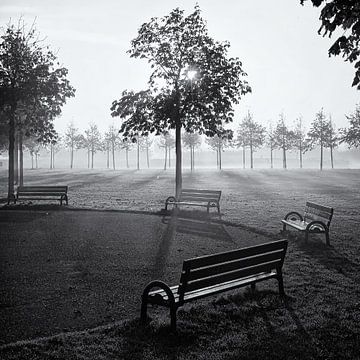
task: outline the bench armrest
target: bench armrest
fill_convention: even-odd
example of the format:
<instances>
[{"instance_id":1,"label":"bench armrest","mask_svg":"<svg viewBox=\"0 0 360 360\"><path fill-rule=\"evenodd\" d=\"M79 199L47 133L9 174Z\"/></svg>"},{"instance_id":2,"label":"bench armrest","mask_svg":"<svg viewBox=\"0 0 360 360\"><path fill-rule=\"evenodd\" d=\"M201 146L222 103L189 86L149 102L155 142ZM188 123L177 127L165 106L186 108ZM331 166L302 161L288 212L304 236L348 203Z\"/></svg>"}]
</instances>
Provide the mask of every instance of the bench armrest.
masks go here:
<instances>
[{"instance_id":1,"label":"bench armrest","mask_svg":"<svg viewBox=\"0 0 360 360\"><path fill-rule=\"evenodd\" d=\"M155 281L151 281L145 288L142 295L142 300L145 301L146 301L151 289L156 288L160 288L165 291L166 295L168 296L168 300L163 300L164 302L168 302L172 305L173 304L175 304L175 298L173 293L168 285L162 281L158 280L153 280Z\"/></svg>"},{"instance_id":2,"label":"bench armrest","mask_svg":"<svg viewBox=\"0 0 360 360\"><path fill-rule=\"evenodd\" d=\"M303 221L303 216L297 212L290 212L284 217L284 220Z\"/></svg>"},{"instance_id":3,"label":"bench armrest","mask_svg":"<svg viewBox=\"0 0 360 360\"><path fill-rule=\"evenodd\" d=\"M328 231L328 228L325 223L321 222L323 221L316 220L309 223L306 228L306 231L317 232L324 232Z\"/></svg>"}]
</instances>

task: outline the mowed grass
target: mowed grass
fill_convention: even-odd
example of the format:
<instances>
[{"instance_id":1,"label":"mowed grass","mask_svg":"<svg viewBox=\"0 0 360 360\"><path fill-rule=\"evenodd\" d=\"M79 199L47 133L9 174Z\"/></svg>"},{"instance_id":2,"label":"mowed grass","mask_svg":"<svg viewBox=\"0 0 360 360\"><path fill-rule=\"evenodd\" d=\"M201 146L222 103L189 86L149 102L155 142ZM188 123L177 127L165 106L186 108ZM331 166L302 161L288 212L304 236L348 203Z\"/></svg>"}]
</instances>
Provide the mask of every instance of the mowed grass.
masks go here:
<instances>
[{"instance_id":1,"label":"mowed grass","mask_svg":"<svg viewBox=\"0 0 360 360\"><path fill-rule=\"evenodd\" d=\"M104 172L92 171L31 171L25 174L28 184L66 184L70 186L68 211L52 206L15 206L16 211L1 209L1 313L4 343L0 350L0 358L9 359L289 359L360 359L360 239L360 190L359 170L316 171L312 170L264 170L246 171L229 169L221 171L199 170L184 173L184 187L222 189L222 217L212 216L209 225L200 214L204 211L184 211L177 220L159 214L166 197L174 192L173 172L156 170ZM258 291L254 294L242 289L212 297L187 305L178 311L178 330L175 335L168 332L169 315L166 309L149 309L153 321L143 328L138 321L141 290L147 281L158 277L174 285L178 280L183 259L277 239L289 237L289 247L284 265L285 299L279 298L276 282L268 281L258 286ZM331 229L331 247L326 247L324 237L312 237L306 245L299 233L282 234L280 220L290 210L302 211L306 200L334 207L335 211ZM0 188L6 193L4 176L0 181ZM46 337L14 342L38 336Z\"/></svg>"}]
</instances>

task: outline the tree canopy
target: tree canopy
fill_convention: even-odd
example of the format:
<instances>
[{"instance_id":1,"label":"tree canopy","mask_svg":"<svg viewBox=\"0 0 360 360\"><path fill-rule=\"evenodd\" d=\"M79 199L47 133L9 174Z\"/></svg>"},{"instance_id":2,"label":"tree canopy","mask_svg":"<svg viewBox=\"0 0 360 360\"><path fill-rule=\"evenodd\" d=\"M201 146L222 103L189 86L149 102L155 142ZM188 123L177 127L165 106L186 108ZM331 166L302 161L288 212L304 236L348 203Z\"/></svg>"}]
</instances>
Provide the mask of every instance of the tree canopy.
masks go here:
<instances>
[{"instance_id":1,"label":"tree canopy","mask_svg":"<svg viewBox=\"0 0 360 360\"><path fill-rule=\"evenodd\" d=\"M137 92L125 90L119 100L114 101L111 107L112 116L119 116L123 121L120 131L125 138L134 138L138 135L146 136L150 133L158 134L171 129L175 129L176 143L176 194L181 190L181 130L212 136L216 135L223 125L232 121L233 117L233 104L239 103L241 96L252 90L243 78L247 74L243 71L241 61L237 58L227 56L230 44L213 40L208 33L206 23L201 17L200 8L196 6L193 13L185 17L184 11L177 8L171 11L169 15L159 18L153 18L139 28L138 35L131 43L130 56L134 58L142 58L147 60L152 69L148 84L148 89Z\"/></svg>"},{"instance_id":2,"label":"tree canopy","mask_svg":"<svg viewBox=\"0 0 360 360\"><path fill-rule=\"evenodd\" d=\"M359 91L360 89L360 0L310 0L314 6L318 7L323 6L320 14L321 26L318 31L318 33L324 36L328 35L330 38L337 30L341 30L341 36L338 37L329 50L329 56L334 55L342 55L346 61L355 62L355 75L353 81L352 86L356 86ZM308 0L300 0L301 4Z\"/></svg>"}]
</instances>

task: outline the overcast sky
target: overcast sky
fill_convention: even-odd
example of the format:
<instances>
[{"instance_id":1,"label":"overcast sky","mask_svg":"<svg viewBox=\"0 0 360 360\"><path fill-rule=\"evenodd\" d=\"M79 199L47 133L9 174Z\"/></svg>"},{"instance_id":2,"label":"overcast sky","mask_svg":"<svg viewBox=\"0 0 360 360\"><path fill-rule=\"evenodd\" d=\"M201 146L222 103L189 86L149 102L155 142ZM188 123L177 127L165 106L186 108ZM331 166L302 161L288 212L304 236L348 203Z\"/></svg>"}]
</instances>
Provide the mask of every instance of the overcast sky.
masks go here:
<instances>
[{"instance_id":1,"label":"overcast sky","mask_svg":"<svg viewBox=\"0 0 360 360\"><path fill-rule=\"evenodd\" d=\"M317 111L323 107L326 114L330 113L337 127L347 126L345 115L354 111L356 103L360 102L360 92L351 87L354 70L353 65L345 62L340 58L329 58L327 51L333 41L316 34L319 27L319 10L308 4L302 7L297 0L198 0L211 37L219 41L229 41L231 45L230 55L241 59L253 92L246 95L236 108L233 129L250 109L255 120L266 125L271 121L276 124L280 112L284 112L288 124L292 125L298 116L302 115L305 125L309 126ZM36 26L41 35L47 37L46 41L56 52L61 63L69 69L68 79L76 89L76 95L63 107L63 116L55 121L57 131L63 132L71 120L82 130L91 122L97 123L101 131L105 131L112 123L119 125L121 120L111 117L109 109L113 100L118 98L124 89L145 90L151 69L145 60L131 59L126 52L130 47L130 41L136 37L138 28L152 17L161 17L168 14L174 7L179 7L189 13L193 11L196 1L158 0L101 0L0 0L0 23L4 28L11 18L14 24L21 16L30 26L36 17Z\"/></svg>"}]
</instances>

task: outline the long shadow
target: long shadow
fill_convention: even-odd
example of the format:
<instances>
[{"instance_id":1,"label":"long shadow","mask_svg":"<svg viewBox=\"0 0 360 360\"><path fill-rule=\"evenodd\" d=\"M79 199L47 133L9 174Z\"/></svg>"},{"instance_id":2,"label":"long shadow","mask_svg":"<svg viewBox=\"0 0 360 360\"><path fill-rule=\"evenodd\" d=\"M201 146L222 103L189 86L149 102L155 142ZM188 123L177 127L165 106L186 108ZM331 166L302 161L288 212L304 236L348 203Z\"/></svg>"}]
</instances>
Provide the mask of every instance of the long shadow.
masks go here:
<instances>
[{"instance_id":1,"label":"long shadow","mask_svg":"<svg viewBox=\"0 0 360 360\"><path fill-rule=\"evenodd\" d=\"M181 211L177 216L177 221L175 225L175 229L177 233L181 233L199 236L234 243L232 238L221 223L216 223L212 221L209 217L204 219L203 217L198 218L194 217L190 217L184 216ZM161 223L167 224L171 221L172 217L164 216Z\"/></svg>"},{"instance_id":2,"label":"long shadow","mask_svg":"<svg viewBox=\"0 0 360 360\"><path fill-rule=\"evenodd\" d=\"M343 254L339 252L336 248L327 246L323 243L319 242L296 242L298 249L309 256L317 259L317 261L330 270L341 274L346 277L355 281L356 282L360 283L360 264L355 262L351 260Z\"/></svg>"}]
</instances>

